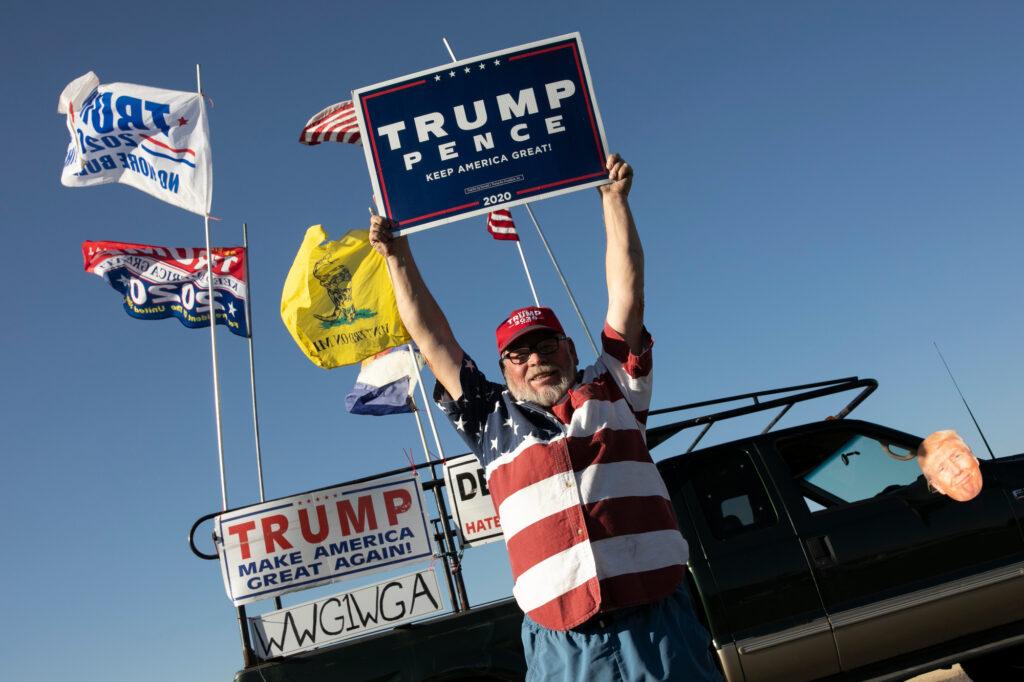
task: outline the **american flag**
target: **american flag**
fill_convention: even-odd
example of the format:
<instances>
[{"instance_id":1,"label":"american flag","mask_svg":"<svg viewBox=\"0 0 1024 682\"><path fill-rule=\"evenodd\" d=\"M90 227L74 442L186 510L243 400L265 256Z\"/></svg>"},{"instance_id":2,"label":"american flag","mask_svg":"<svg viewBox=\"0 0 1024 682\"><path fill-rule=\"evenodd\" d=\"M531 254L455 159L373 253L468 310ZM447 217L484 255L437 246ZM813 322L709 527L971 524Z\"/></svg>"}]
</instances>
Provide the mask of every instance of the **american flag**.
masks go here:
<instances>
[{"instance_id":1,"label":"american flag","mask_svg":"<svg viewBox=\"0 0 1024 682\"><path fill-rule=\"evenodd\" d=\"M520 241L509 209L500 209L492 212L488 215L487 226L488 231L495 240L507 240Z\"/></svg>"},{"instance_id":2,"label":"american flag","mask_svg":"<svg viewBox=\"0 0 1024 682\"><path fill-rule=\"evenodd\" d=\"M299 138L299 142L310 146L319 144L326 141L360 144L361 136L352 101L344 101L329 106L314 115L306 124Z\"/></svg>"},{"instance_id":3,"label":"american flag","mask_svg":"<svg viewBox=\"0 0 1024 682\"><path fill-rule=\"evenodd\" d=\"M581 624L597 611L648 603L671 594L682 579L689 550L680 532L668 490L648 452L644 435L652 388L651 339L645 332L642 355L632 354L626 341L606 323L602 337L603 354L594 364L584 368L565 399L547 409L512 396L506 387L489 381L465 354L459 377L464 396L456 402L444 396L439 406L484 467L487 484L506 541L517 603L537 623L549 629L563 630Z\"/></svg>"}]
</instances>

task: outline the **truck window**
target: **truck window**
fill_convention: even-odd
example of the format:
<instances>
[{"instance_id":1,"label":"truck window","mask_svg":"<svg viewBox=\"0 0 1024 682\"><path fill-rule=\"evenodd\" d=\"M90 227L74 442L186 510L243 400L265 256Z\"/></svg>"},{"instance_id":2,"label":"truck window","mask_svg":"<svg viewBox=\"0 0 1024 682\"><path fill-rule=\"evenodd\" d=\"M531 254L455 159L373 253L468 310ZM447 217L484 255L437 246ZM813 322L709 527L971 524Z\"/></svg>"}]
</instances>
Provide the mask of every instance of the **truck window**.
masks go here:
<instances>
[{"instance_id":1,"label":"truck window","mask_svg":"<svg viewBox=\"0 0 1024 682\"><path fill-rule=\"evenodd\" d=\"M692 474L694 489L700 491L699 497L702 513L712 534L719 540L731 538L751 530L773 526L777 521L777 516L770 502L764 484L754 468L747 453L740 449L717 450L705 461L694 467Z\"/></svg>"},{"instance_id":2,"label":"truck window","mask_svg":"<svg viewBox=\"0 0 1024 682\"><path fill-rule=\"evenodd\" d=\"M895 491L917 482L921 472L915 460L913 451L904 446L886 442L852 430L835 429L779 440L777 447L798 485L811 512L815 513L868 499Z\"/></svg>"}]
</instances>

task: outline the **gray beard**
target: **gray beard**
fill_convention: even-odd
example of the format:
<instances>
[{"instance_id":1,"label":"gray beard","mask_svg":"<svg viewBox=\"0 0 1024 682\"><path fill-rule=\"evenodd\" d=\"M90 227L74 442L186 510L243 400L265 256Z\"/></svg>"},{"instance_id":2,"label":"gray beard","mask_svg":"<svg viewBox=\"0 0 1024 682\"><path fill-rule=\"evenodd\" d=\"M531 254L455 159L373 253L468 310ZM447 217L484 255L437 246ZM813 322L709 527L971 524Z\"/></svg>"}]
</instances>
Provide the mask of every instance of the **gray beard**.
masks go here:
<instances>
[{"instance_id":1,"label":"gray beard","mask_svg":"<svg viewBox=\"0 0 1024 682\"><path fill-rule=\"evenodd\" d=\"M518 386L508 383L508 389L514 398L521 401L529 401L545 408L549 408L560 401L565 395L572 384L572 377L563 375L559 383L543 387L537 391L530 388L528 384Z\"/></svg>"}]
</instances>

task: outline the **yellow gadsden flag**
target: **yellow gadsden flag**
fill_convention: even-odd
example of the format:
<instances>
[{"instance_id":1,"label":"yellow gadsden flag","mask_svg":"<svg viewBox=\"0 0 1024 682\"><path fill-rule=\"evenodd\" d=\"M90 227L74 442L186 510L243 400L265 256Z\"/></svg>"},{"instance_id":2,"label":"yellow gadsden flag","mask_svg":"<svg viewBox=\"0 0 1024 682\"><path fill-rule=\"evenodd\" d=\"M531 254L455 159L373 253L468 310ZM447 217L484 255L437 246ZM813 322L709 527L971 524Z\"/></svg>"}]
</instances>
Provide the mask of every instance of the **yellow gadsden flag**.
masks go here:
<instances>
[{"instance_id":1,"label":"yellow gadsden flag","mask_svg":"<svg viewBox=\"0 0 1024 682\"><path fill-rule=\"evenodd\" d=\"M369 244L367 230L351 230L339 240L325 243L327 235L321 224L309 227L289 272L282 292L281 313L283 322L300 348L314 364L326 369L356 363L383 350L408 342L411 338L400 320L385 261Z\"/></svg>"}]
</instances>

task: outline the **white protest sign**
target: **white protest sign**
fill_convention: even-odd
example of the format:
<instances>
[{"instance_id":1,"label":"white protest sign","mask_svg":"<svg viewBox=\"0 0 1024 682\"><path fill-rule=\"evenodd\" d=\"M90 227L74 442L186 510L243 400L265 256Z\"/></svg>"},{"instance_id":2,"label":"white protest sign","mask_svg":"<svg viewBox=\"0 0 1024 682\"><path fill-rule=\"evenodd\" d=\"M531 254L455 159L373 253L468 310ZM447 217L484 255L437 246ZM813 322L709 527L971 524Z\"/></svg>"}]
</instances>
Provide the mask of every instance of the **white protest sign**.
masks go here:
<instances>
[{"instance_id":1,"label":"white protest sign","mask_svg":"<svg viewBox=\"0 0 1024 682\"><path fill-rule=\"evenodd\" d=\"M323 489L226 512L218 517L216 523L217 544L226 592L236 606L368 573L428 559L432 553L419 479L410 473Z\"/></svg>"},{"instance_id":2,"label":"white protest sign","mask_svg":"<svg viewBox=\"0 0 1024 682\"><path fill-rule=\"evenodd\" d=\"M445 471L447 494L458 526L461 541L464 546L475 546L498 540L503 537L500 521L485 483L484 470L473 454L446 460Z\"/></svg>"},{"instance_id":3,"label":"white protest sign","mask_svg":"<svg viewBox=\"0 0 1024 682\"><path fill-rule=\"evenodd\" d=\"M249 618L254 650L259 658L264 659L294 654L395 626L443 610L437 579L433 570L428 569L335 595Z\"/></svg>"}]
</instances>

